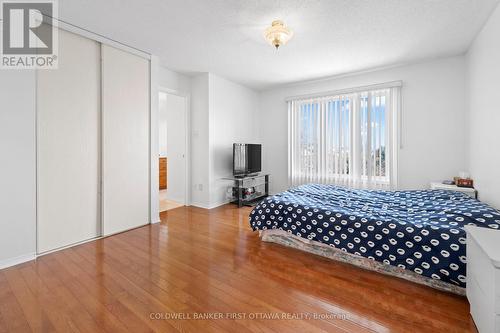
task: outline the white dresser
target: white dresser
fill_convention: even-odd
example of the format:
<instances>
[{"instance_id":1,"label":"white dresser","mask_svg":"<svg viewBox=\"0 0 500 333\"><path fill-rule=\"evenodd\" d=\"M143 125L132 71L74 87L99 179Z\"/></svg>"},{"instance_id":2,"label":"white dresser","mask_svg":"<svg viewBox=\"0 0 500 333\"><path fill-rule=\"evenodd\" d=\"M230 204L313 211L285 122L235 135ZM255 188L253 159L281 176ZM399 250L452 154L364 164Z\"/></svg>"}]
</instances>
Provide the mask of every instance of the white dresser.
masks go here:
<instances>
[{"instance_id":1,"label":"white dresser","mask_svg":"<svg viewBox=\"0 0 500 333\"><path fill-rule=\"evenodd\" d=\"M473 198L477 199L477 191L473 188L459 187L455 185L449 185L443 184L439 182L431 182L430 184L430 188L433 189L457 191L465 193Z\"/></svg>"},{"instance_id":2,"label":"white dresser","mask_svg":"<svg viewBox=\"0 0 500 333\"><path fill-rule=\"evenodd\" d=\"M466 291L470 306L470 312L480 333L500 333L500 230L470 226L466 226L467 238L467 286Z\"/></svg>"}]
</instances>

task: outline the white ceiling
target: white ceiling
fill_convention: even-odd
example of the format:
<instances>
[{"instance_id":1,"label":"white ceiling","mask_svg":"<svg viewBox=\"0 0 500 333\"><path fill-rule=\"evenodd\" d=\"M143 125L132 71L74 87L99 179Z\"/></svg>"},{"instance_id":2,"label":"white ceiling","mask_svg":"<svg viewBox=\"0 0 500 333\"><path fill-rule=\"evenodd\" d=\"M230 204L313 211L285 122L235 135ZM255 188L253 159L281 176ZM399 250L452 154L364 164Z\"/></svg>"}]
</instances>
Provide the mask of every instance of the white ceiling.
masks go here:
<instances>
[{"instance_id":1,"label":"white ceiling","mask_svg":"<svg viewBox=\"0 0 500 333\"><path fill-rule=\"evenodd\" d=\"M460 54L466 51L471 42L500 0L140 0L59 0L59 16L63 20L159 56L164 66L183 73L210 72L259 90L280 84L417 61L423 59ZM282 19L294 32L294 38L278 52L266 43L262 36L263 30L276 18Z\"/></svg>"}]
</instances>

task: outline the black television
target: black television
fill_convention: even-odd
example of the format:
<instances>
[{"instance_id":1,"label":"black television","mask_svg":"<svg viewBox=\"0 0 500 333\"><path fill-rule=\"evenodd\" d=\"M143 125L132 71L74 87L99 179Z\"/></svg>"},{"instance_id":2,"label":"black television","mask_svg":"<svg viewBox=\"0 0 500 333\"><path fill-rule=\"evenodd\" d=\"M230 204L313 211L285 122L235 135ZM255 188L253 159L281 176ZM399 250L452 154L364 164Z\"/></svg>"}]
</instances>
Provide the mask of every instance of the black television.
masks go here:
<instances>
[{"instance_id":1,"label":"black television","mask_svg":"<svg viewBox=\"0 0 500 333\"><path fill-rule=\"evenodd\" d=\"M258 174L261 170L261 150L262 146L259 144L249 144L233 143L233 175L237 177L243 177Z\"/></svg>"}]
</instances>

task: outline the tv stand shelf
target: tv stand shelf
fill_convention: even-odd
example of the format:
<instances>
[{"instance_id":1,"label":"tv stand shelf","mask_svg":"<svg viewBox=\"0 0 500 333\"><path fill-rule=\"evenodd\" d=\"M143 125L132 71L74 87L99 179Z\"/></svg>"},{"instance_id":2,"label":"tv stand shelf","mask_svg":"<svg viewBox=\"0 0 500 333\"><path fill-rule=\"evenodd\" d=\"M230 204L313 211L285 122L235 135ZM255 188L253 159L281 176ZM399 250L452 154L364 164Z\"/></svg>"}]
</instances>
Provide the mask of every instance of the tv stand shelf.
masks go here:
<instances>
[{"instance_id":1,"label":"tv stand shelf","mask_svg":"<svg viewBox=\"0 0 500 333\"><path fill-rule=\"evenodd\" d=\"M253 206L269 195L269 174L261 174L257 175L242 177L228 177L223 179L234 181L234 184L232 188L233 196L234 200L231 202L238 205L238 207L247 206Z\"/></svg>"}]
</instances>

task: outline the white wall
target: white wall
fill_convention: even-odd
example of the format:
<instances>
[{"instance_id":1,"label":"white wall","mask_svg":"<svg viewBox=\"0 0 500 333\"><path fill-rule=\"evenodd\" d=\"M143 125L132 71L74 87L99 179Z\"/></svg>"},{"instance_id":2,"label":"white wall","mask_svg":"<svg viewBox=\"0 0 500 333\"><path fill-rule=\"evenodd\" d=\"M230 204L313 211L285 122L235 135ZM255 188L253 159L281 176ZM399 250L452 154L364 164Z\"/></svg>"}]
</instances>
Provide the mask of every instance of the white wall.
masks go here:
<instances>
[{"instance_id":1,"label":"white wall","mask_svg":"<svg viewBox=\"0 0 500 333\"><path fill-rule=\"evenodd\" d=\"M153 161L159 156L159 132L158 130L159 114L158 84L159 80L159 57L152 55L150 63L150 77L151 83L150 105L151 109L150 122L150 160ZM160 223L159 208L159 194L158 190L159 186L159 163L151 163L150 168L150 215L151 223Z\"/></svg>"},{"instance_id":2,"label":"white wall","mask_svg":"<svg viewBox=\"0 0 500 333\"><path fill-rule=\"evenodd\" d=\"M167 157L167 93L160 92L159 97L159 121L158 125L159 129L159 157Z\"/></svg>"},{"instance_id":3,"label":"white wall","mask_svg":"<svg viewBox=\"0 0 500 333\"><path fill-rule=\"evenodd\" d=\"M258 93L250 89L210 73L204 73L192 78L191 85L191 132L191 163L192 205L204 208L212 208L228 202L227 190L232 183L221 178L232 176L232 145L236 142L258 143Z\"/></svg>"},{"instance_id":4,"label":"white wall","mask_svg":"<svg viewBox=\"0 0 500 333\"><path fill-rule=\"evenodd\" d=\"M36 188L35 177L36 173L35 164L35 77L33 71L2 70L0 76L0 207L0 268L33 258L36 251Z\"/></svg>"},{"instance_id":5,"label":"white wall","mask_svg":"<svg viewBox=\"0 0 500 333\"><path fill-rule=\"evenodd\" d=\"M449 179L465 168L465 116L466 112L465 99L465 60L463 56L459 56L404 66L318 81L285 86L262 92L260 100L260 120L264 154L264 169L271 173L271 192L279 192L288 188L287 173L287 107L284 98L297 95L322 92L399 80L403 81L402 95L403 99L403 109L402 148L399 155L399 187L403 189L422 188L429 187L429 181Z\"/></svg>"},{"instance_id":6,"label":"white wall","mask_svg":"<svg viewBox=\"0 0 500 333\"><path fill-rule=\"evenodd\" d=\"M190 97L191 91L191 77L190 77L160 66L158 70L158 85L160 89L163 89L177 92ZM159 108L160 112L159 117L159 156L166 156L167 144L167 122L166 103L166 99L163 100L159 99Z\"/></svg>"},{"instance_id":7,"label":"white wall","mask_svg":"<svg viewBox=\"0 0 500 333\"><path fill-rule=\"evenodd\" d=\"M231 182L220 179L224 177L232 176L232 167L233 143L259 143L258 125L258 94L254 91L248 88L212 74L209 75L210 103L210 207L218 206L224 203L228 202L227 190Z\"/></svg>"},{"instance_id":8,"label":"white wall","mask_svg":"<svg viewBox=\"0 0 500 333\"><path fill-rule=\"evenodd\" d=\"M187 76L171 70L167 68L160 66L158 75L159 87L178 91L187 94L191 91L191 77Z\"/></svg>"},{"instance_id":9,"label":"white wall","mask_svg":"<svg viewBox=\"0 0 500 333\"><path fill-rule=\"evenodd\" d=\"M152 72L152 87L157 89L152 89L151 95L152 101L152 111L159 110L152 115L151 120L151 143L152 161L156 160L159 156L166 156L166 117L161 118L159 109L166 105L160 105L159 94L160 89L165 89L179 92L188 96L190 93L191 78L159 65L159 59L154 55L151 60ZM152 180L151 185L151 217L159 216L155 219L151 219L155 222L160 222L159 213L159 168L158 163L151 163ZM165 145L160 145L160 140L164 140Z\"/></svg>"},{"instance_id":10,"label":"white wall","mask_svg":"<svg viewBox=\"0 0 500 333\"><path fill-rule=\"evenodd\" d=\"M186 97L173 94L167 94L166 99L166 132L167 136L166 139L167 147L166 152L168 172L167 178L168 188L166 195L166 199L187 205L186 192L189 187L189 176L186 168L188 160L187 156L189 153L188 144L189 138L186 126L188 120L187 107L187 101Z\"/></svg>"},{"instance_id":11,"label":"white wall","mask_svg":"<svg viewBox=\"0 0 500 333\"><path fill-rule=\"evenodd\" d=\"M471 175L475 182L475 186L478 190L480 199L500 210L500 179L498 171L500 170L500 126L500 111L498 98L500 91L500 6L498 6L483 29L476 38L467 55L467 73L469 109L467 123L469 130L468 165Z\"/></svg>"},{"instance_id":12,"label":"white wall","mask_svg":"<svg viewBox=\"0 0 500 333\"><path fill-rule=\"evenodd\" d=\"M191 204L200 207L209 207L210 202L209 189L209 177L210 173L209 168L209 73L204 73L192 78L191 83L191 185Z\"/></svg>"}]
</instances>

